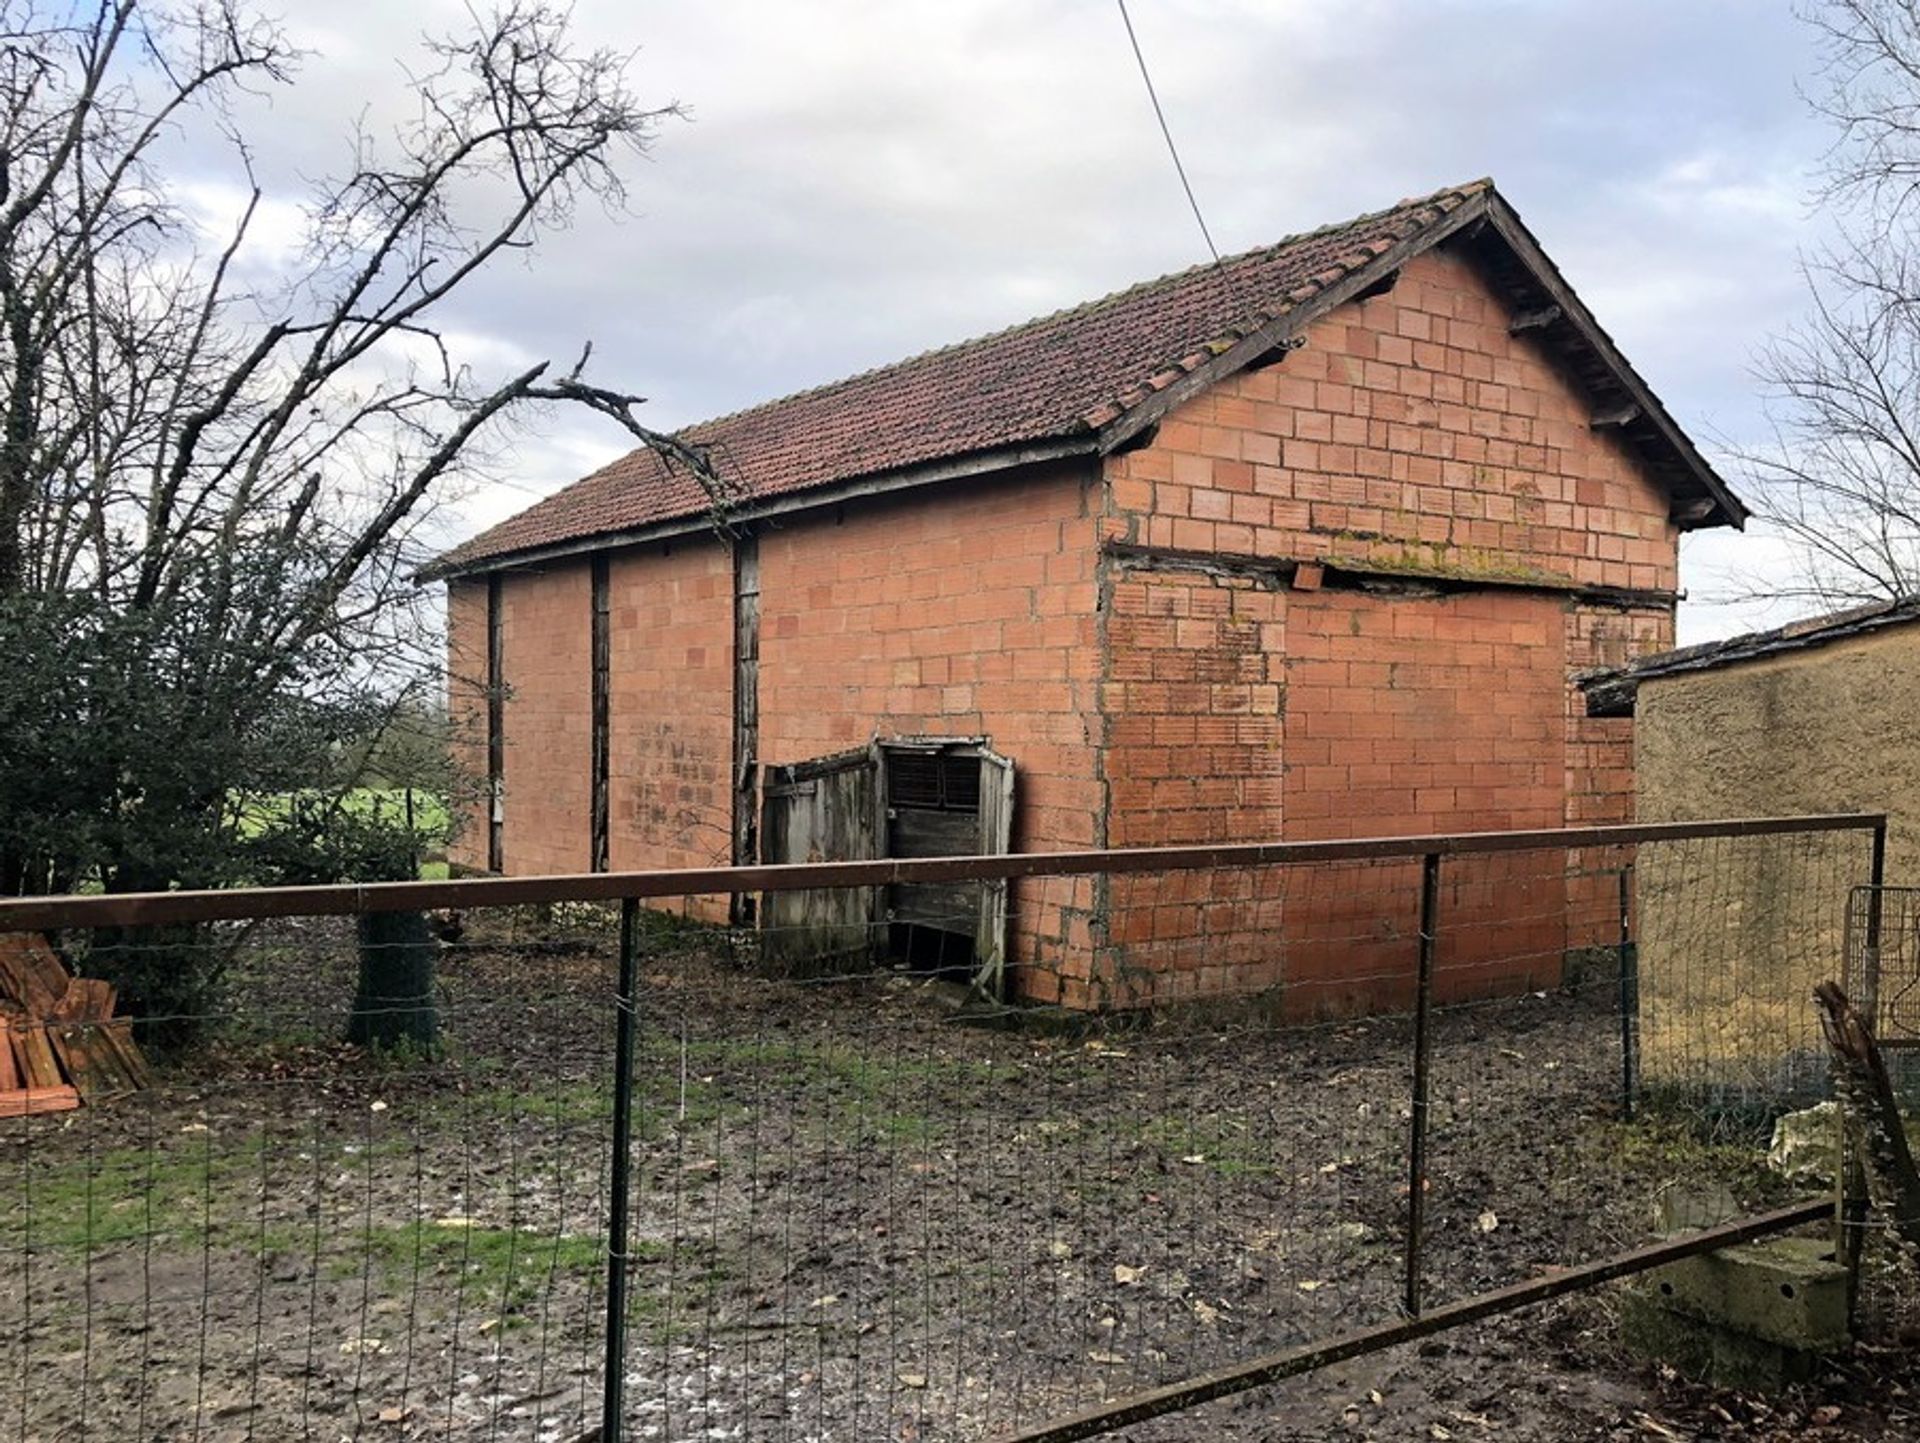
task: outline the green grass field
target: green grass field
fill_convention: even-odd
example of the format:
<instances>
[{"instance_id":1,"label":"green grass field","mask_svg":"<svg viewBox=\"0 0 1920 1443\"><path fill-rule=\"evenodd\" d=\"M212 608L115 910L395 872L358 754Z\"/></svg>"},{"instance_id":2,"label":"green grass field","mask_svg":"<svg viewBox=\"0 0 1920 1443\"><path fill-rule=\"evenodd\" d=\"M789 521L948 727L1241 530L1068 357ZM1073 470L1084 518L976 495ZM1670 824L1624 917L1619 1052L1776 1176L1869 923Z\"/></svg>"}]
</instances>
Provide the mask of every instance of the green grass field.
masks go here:
<instances>
[{"instance_id":1,"label":"green grass field","mask_svg":"<svg viewBox=\"0 0 1920 1443\"><path fill-rule=\"evenodd\" d=\"M357 816L379 816L399 824L406 816L407 796L405 788L368 786L351 789L344 797L343 809ZM431 853L442 850L451 830L451 817L444 799L432 792L413 789L414 828L425 839L423 849ZM286 816L302 793L283 793L250 799L240 811L240 824L243 835L252 836ZM420 864L421 879L440 880L449 877L448 865L443 857L429 857ZM318 799L325 794L316 792L308 794Z\"/></svg>"}]
</instances>

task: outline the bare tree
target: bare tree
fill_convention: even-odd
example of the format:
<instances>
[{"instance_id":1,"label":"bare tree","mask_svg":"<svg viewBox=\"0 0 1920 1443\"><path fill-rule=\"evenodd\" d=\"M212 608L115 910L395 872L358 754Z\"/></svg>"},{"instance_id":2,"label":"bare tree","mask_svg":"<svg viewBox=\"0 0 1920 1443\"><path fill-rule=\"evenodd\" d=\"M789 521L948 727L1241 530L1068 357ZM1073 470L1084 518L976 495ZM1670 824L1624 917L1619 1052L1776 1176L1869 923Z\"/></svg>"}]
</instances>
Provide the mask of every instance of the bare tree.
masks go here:
<instances>
[{"instance_id":1,"label":"bare tree","mask_svg":"<svg viewBox=\"0 0 1920 1443\"><path fill-rule=\"evenodd\" d=\"M1913 0L1812 0L1800 12L1817 36L1821 60L1812 103L1837 131L1819 200L1841 223L1841 238L1804 265L1813 304L1808 319L1767 348L1760 367L1774 429L1768 445L1744 448L1737 457L1757 495L1759 513L1794 544L1800 563L1795 581L1770 591L1833 603L1920 595L1920 4Z\"/></svg>"},{"instance_id":2,"label":"bare tree","mask_svg":"<svg viewBox=\"0 0 1920 1443\"><path fill-rule=\"evenodd\" d=\"M449 489L474 472L514 417L559 403L608 415L722 497L702 454L639 423L636 397L588 381L586 348L569 371L541 363L493 376L465 364L441 324L449 302L489 266L534 245L585 205L623 205L622 159L645 149L673 107L645 107L629 90L625 56L575 47L564 14L535 0L510 0L462 34L424 44L410 116L386 133L362 126L345 139L343 167L299 198L306 234L297 260L270 273L246 262L265 203L237 117L252 96L296 85L301 59L278 26L231 0L23 0L0 13L0 657L0 888L34 890L93 877L112 890L230 881L236 793L288 784L427 636L410 573L423 557L422 530ZM183 133L219 143L246 198L229 233L212 239L177 203L163 157Z\"/></svg>"}]
</instances>

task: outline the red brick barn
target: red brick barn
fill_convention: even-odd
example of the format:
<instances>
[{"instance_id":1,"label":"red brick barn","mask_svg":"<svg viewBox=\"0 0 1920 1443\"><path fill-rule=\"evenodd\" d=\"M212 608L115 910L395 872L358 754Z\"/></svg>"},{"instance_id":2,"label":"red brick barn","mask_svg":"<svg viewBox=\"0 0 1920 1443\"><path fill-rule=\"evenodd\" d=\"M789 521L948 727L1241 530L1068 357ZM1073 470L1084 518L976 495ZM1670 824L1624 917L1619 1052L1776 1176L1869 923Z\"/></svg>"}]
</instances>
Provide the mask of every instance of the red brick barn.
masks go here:
<instances>
[{"instance_id":1,"label":"red brick barn","mask_svg":"<svg viewBox=\"0 0 1920 1443\"><path fill-rule=\"evenodd\" d=\"M455 549L434 568L448 583L455 708L470 722L467 765L493 780L492 810L465 830L455 861L508 874L980 849L1005 836L1019 850L1543 827L1627 819L1633 807L1629 720L1588 719L1569 676L1671 646L1679 532L1743 522L1744 512L1488 182L1477 182L1142 285L1066 311L687 429L727 482L719 497L641 449ZM997 961L1003 934L1013 994L1085 1007L1282 986L1296 1012L1384 1004L1403 991L1408 921L1332 887L1321 920L1355 909L1340 945L1289 947L1261 878L1197 876L1016 884L1012 899L928 894L848 897L805 918L827 950L884 934L886 919L915 921ZM1493 988L1557 978L1565 927L1548 922L1506 941Z\"/></svg>"}]
</instances>

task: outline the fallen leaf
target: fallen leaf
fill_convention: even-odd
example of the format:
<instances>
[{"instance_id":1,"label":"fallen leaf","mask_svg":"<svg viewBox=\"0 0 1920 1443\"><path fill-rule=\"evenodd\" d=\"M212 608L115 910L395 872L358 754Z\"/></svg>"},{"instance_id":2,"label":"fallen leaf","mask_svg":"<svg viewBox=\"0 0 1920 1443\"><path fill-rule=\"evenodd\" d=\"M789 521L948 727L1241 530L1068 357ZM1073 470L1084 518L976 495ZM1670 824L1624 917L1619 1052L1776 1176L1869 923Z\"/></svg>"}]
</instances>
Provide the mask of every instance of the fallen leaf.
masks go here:
<instances>
[{"instance_id":1,"label":"fallen leaf","mask_svg":"<svg viewBox=\"0 0 1920 1443\"><path fill-rule=\"evenodd\" d=\"M1477 1226L1482 1233L1490 1233L1498 1228L1499 1222L1497 1214L1489 1208L1478 1215Z\"/></svg>"},{"instance_id":2,"label":"fallen leaf","mask_svg":"<svg viewBox=\"0 0 1920 1443\"><path fill-rule=\"evenodd\" d=\"M921 1389L927 1386L927 1379L926 1375L908 1372L902 1372L897 1375L898 1381L904 1386L911 1389Z\"/></svg>"},{"instance_id":3,"label":"fallen leaf","mask_svg":"<svg viewBox=\"0 0 1920 1443\"><path fill-rule=\"evenodd\" d=\"M1191 1165L1200 1165L1206 1163L1206 1158L1204 1154L1195 1153L1182 1157L1181 1161L1186 1164Z\"/></svg>"},{"instance_id":4,"label":"fallen leaf","mask_svg":"<svg viewBox=\"0 0 1920 1443\"><path fill-rule=\"evenodd\" d=\"M1198 1298L1191 1300L1190 1306L1201 1323L1208 1325L1212 1325L1218 1320L1219 1310Z\"/></svg>"},{"instance_id":5,"label":"fallen leaf","mask_svg":"<svg viewBox=\"0 0 1920 1443\"><path fill-rule=\"evenodd\" d=\"M1122 1355L1110 1352L1095 1350L1088 1353L1089 1360L1102 1365L1124 1365L1128 1360Z\"/></svg>"},{"instance_id":6,"label":"fallen leaf","mask_svg":"<svg viewBox=\"0 0 1920 1443\"><path fill-rule=\"evenodd\" d=\"M1115 1265L1113 1271L1116 1284L1123 1285L1132 1285L1137 1283L1147 1270L1145 1266L1137 1267L1130 1267L1126 1265Z\"/></svg>"},{"instance_id":7,"label":"fallen leaf","mask_svg":"<svg viewBox=\"0 0 1920 1443\"><path fill-rule=\"evenodd\" d=\"M1325 1286L1324 1282L1320 1280L1302 1280L1297 1283L1297 1288L1301 1291L1310 1293L1316 1291Z\"/></svg>"},{"instance_id":8,"label":"fallen leaf","mask_svg":"<svg viewBox=\"0 0 1920 1443\"><path fill-rule=\"evenodd\" d=\"M1436 1440L1450 1440L1453 1436L1452 1432L1439 1423L1435 1423L1430 1426L1430 1435Z\"/></svg>"}]
</instances>

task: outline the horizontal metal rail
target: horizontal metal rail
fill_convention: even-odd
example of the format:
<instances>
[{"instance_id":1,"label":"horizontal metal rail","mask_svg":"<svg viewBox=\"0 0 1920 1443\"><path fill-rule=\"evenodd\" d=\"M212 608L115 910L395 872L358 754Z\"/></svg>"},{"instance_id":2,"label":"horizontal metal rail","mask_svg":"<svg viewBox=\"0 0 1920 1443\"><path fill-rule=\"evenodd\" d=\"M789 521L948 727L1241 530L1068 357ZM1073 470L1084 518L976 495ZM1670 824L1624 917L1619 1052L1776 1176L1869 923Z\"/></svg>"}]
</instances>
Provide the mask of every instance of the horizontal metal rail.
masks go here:
<instances>
[{"instance_id":1,"label":"horizontal metal rail","mask_svg":"<svg viewBox=\"0 0 1920 1443\"><path fill-rule=\"evenodd\" d=\"M1851 830L1873 831L1885 826L1885 814L1839 814L1297 842L1271 842L578 874L19 898L0 899L0 931L159 924L567 902L588 902L926 883L1287 865L1632 845L1656 841Z\"/></svg>"},{"instance_id":2,"label":"horizontal metal rail","mask_svg":"<svg viewBox=\"0 0 1920 1443\"><path fill-rule=\"evenodd\" d=\"M1238 1365L1131 1396L1001 1437L998 1443L1066 1443L1100 1436L1127 1426L1290 1378L1313 1370L1576 1291L1585 1290L1696 1255L1832 1219L1834 1202L1827 1199L1805 1202L1554 1273L1425 1311L1419 1316L1356 1331L1263 1356Z\"/></svg>"}]
</instances>

